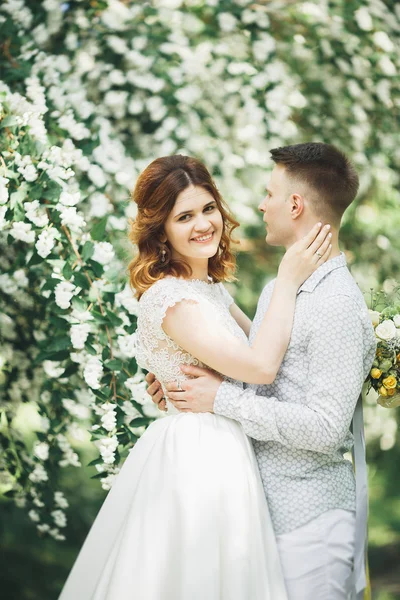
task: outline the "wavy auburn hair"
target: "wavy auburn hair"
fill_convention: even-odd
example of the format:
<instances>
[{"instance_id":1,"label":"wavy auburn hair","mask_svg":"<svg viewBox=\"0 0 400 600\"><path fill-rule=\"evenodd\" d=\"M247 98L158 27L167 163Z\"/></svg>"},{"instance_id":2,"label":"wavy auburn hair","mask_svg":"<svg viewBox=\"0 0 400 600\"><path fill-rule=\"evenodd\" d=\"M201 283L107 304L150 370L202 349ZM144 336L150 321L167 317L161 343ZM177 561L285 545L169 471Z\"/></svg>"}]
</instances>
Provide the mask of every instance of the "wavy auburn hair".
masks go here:
<instances>
[{"instance_id":1,"label":"wavy auburn hair","mask_svg":"<svg viewBox=\"0 0 400 600\"><path fill-rule=\"evenodd\" d=\"M223 224L222 235L217 253L209 259L208 272L215 282L235 280L234 274L236 263L230 244L238 242L232 239L232 231L240 225L233 217L220 194L206 167L197 159L181 155L157 158L139 175L132 197L138 208L136 220L129 220L130 229L129 238L138 247L138 252L128 266L131 287L135 290L138 298L154 283L168 275L191 278L192 269L185 261L172 259L172 249L168 241L164 244L161 240L164 235L164 225L175 203L177 196L190 185L200 186L212 195L222 216ZM162 250L165 250L165 261L161 262Z\"/></svg>"}]
</instances>

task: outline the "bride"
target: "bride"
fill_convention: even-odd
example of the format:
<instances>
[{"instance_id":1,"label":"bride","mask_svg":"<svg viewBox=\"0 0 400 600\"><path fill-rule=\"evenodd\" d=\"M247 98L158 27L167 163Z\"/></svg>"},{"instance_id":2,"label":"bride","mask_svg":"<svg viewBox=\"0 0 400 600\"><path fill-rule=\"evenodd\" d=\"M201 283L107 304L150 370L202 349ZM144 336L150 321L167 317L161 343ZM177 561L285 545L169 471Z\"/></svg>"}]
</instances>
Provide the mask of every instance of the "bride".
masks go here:
<instances>
[{"instance_id":1,"label":"bride","mask_svg":"<svg viewBox=\"0 0 400 600\"><path fill-rule=\"evenodd\" d=\"M287 600L272 524L251 443L237 422L211 413L179 412L167 401L168 414L151 424L130 452L89 533L60 596L62 600ZM184 382L181 364L206 365L229 378L250 383L271 383L275 378L289 342L298 287L330 256L329 238L319 224L287 251L280 265L272 300L259 333L251 347L248 343L249 320L235 304L221 282L233 279L234 259L231 248L232 231L239 225L230 214L205 166L195 159L179 155L156 159L139 176L133 195L139 209L130 234L139 251L129 266L131 283L140 299L137 329L137 361L140 366L154 373L163 386L170 381Z\"/></svg>"}]
</instances>

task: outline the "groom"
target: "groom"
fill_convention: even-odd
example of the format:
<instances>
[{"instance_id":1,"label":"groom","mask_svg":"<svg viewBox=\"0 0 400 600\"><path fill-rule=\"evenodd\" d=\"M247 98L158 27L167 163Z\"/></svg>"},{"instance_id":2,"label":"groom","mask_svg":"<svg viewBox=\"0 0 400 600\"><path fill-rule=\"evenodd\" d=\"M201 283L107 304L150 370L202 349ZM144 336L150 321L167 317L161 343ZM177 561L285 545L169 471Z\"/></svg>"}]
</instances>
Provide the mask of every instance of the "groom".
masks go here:
<instances>
[{"instance_id":1,"label":"groom","mask_svg":"<svg viewBox=\"0 0 400 600\"><path fill-rule=\"evenodd\" d=\"M353 597L362 598L365 581L363 558L365 519L359 479L363 474L364 463L357 464L357 502L353 466L342 456L354 445L350 428L363 383L371 367L375 351L375 338L363 297L346 266L345 256L339 250L338 233L343 213L355 198L358 188L358 176L351 162L333 146L321 143L305 143L271 150L275 164L265 196L258 209L264 214L268 244L288 248L307 233L317 220L331 224L333 236L331 258L314 272L299 289L290 344L276 379L271 385L248 385L242 390L207 370L194 367L181 367L185 374L194 377L183 385L183 391L178 390L176 382L167 385L169 399L177 408L197 412L212 412L237 420L252 439L277 539L289 600L343 600ZM274 286L273 280L262 291L250 336L250 342L254 339L268 307ZM161 409L166 407L159 384L150 373L146 378L150 385L148 392ZM354 434L358 445L361 441L363 424L354 420Z\"/></svg>"}]
</instances>

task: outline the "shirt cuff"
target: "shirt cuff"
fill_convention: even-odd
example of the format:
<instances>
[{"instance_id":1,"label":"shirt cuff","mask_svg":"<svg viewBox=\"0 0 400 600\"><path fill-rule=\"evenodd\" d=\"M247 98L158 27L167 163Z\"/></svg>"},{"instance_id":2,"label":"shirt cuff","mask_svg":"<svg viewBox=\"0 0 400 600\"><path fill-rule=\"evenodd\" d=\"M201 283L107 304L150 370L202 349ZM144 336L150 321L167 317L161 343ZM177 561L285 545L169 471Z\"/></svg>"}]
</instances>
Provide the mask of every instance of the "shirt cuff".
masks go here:
<instances>
[{"instance_id":1,"label":"shirt cuff","mask_svg":"<svg viewBox=\"0 0 400 600\"><path fill-rule=\"evenodd\" d=\"M240 414L240 397L244 390L233 384L228 381L223 381L218 390L214 402L214 413L223 416L236 420L239 420Z\"/></svg>"}]
</instances>

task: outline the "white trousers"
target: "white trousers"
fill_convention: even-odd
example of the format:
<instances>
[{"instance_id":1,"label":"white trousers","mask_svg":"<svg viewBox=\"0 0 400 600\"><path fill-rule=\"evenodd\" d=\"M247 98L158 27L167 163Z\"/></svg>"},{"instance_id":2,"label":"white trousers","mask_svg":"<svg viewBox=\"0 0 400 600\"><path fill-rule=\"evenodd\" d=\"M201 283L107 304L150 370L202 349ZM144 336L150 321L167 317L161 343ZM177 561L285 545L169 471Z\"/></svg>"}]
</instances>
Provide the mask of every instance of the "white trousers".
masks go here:
<instances>
[{"instance_id":1,"label":"white trousers","mask_svg":"<svg viewBox=\"0 0 400 600\"><path fill-rule=\"evenodd\" d=\"M354 553L355 531L355 513L346 510L337 509L326 512L305 525L290 532L277 536L278 547L289 600L348 600L351 596L353 579L352 574Z\"/></svg>"}]
</instances>

